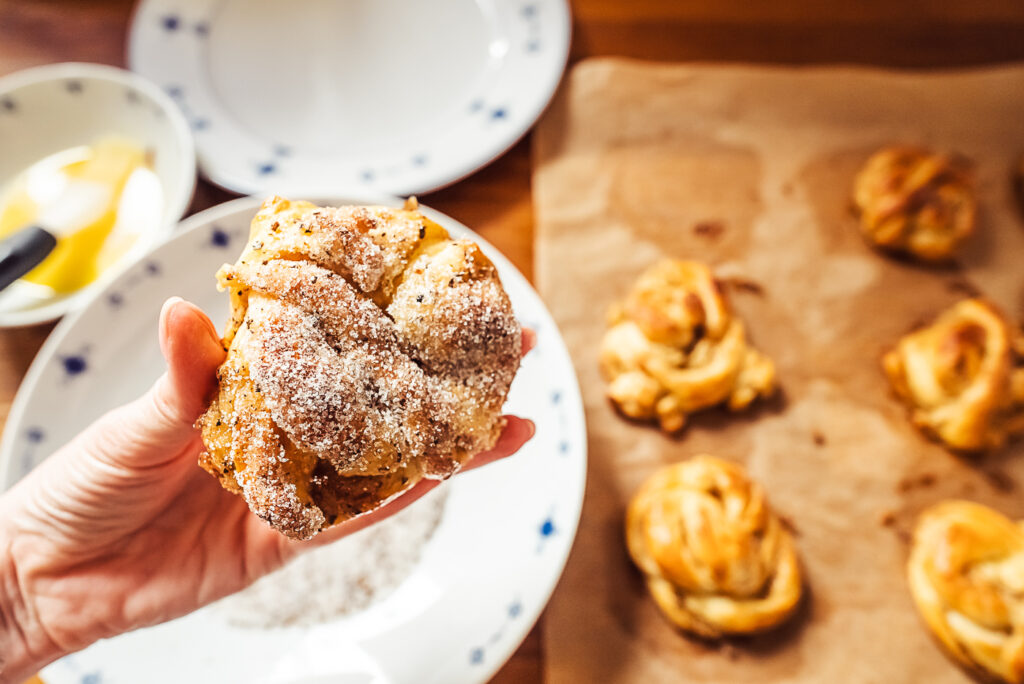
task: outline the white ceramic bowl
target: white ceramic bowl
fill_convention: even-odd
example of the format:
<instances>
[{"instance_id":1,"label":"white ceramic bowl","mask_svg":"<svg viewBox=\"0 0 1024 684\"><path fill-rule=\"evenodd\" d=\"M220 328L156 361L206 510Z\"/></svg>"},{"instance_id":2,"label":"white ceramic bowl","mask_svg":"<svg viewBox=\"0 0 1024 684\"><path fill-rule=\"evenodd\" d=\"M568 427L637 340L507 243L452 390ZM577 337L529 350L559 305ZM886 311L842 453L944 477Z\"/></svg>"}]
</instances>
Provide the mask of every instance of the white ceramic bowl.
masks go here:
<instances>
[{"instance_id":1,"label":"white ceramic bowl","mask_svg":"<svg viewBox=\"0 0 1024 684\"><path fill-rule=\"evenodd\" d=\"M187 122L169 97L143 77L128 71L104 65L77 63L62 63L27 69L0 79L0 186L5 186L21 172L44 157L68 148L92 143L102 136L114 134L134 139L153 152L154 170L163 187L164 204L160 228L142 235L131 252L121 262L125 266L167 236L188 208L195 185L195 156L193 139ZM55 319L85 303L93 292L116 274L116 267L95 283L72 294L44 299L14 296L8 292L0 303L0 327L24 326Z\"/></svg>"}]
</instances>

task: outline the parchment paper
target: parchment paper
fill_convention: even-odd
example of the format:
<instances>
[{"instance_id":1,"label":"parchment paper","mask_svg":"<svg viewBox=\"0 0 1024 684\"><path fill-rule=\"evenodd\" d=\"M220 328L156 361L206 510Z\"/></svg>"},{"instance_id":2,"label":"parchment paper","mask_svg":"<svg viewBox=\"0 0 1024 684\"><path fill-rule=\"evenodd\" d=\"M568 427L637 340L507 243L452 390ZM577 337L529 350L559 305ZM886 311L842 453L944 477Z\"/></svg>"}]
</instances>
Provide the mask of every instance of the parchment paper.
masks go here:
<instances>
[{"instance_id":1,"label":"parchment paper","mask_svg":"<svg viewBox=\"0 0 1024 684\"><path fill-rule=\"evenodd\" d=\"M1014 517L1024 517L1024 445L1018 443L992 457L959 460L917 433L888 389L879 364L881 354L902 334L978 288L1016 317L1024 313L1024 229L1010 182L1012 162L1024 151L1024 67L925 75L836 68L804 69L655 65L604 59L581 63L573 70L535 136L534 190L537 215L537 281L570 346L583 390L589 427L590 471L582 522L569 565L549 608L545 626L547 680L551 684L592 682L963 682L969 679L940 652L913 608L903 573L915 513L946 496L983 501ZM737 460L765 487L774 509L793 525L810 595L797 619L776 633L712 645L683 637L661 618L624 550L623 513L631 493L656 467L704 451ZM741 277L729 289L734 307L747 323L753 342L776 361L783 397L735 417L717 411L698 417L677 440L618 416L606 400L596 358L606 309L647 265L662 256L700 259L715 265L722 276ZM982 224L956 268L924 268L881 256L864 246L849 208L852 177L871 151L889 143L916 143L964 153L976 162Z\"/></svg>"}]
</instances>

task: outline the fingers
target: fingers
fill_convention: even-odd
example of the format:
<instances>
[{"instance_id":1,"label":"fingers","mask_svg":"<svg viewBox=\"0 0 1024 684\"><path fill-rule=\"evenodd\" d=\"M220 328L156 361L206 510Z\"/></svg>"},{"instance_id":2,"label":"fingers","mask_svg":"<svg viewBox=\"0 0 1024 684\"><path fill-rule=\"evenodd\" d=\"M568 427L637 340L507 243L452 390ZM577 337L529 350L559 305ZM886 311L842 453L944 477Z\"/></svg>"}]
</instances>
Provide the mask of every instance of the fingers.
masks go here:
<instances>
[{"instance_id":1,"label":"fingers","mask_svg":"<svg viewBox=\"0 0 1024 684\"><path fill-rule=\"evenodd\" d=\"M175 296L165 303L161 312L159 331L160 347L168 366L167 374L154 386L155 400L172 419L191 425L203 411L215 382L217 368L224 359L225 354L213 323L198 307Z\"/></svg>"},{"instance_id":2,"label":"fingers","mask_svg":"<svg viewBox=\"0 0 1024 684\"><path fill-rule=\"evenodd\" d=\"M425 479L420 481L406 492L377 510L340 524L318 535L314 539L307 542L293 542L282 538L280 541L284 546L282 553L283 558L289 558L303 549L327 544L358 531L398 513L425 495L440 484L440 481ZM489 451L477 455L462 468L460 472L471 470L505 458L515 453L534 435L536 429L534 423L530 420L514 416L506 416L506 427L494 448Z\"/></svg>"},{"instance_id":3,"label":"fingers","mask_svg":"<svg viewBox=\"0 0 1024 684\"><path fill-rule=\"evenodd\" d=\"M465 472L494 462L510 456L520 449L535 433L536 428L531 420L508 415L506 427L494 448L473 457L459 472ZM436 480L423 479L409 490L379 509L373 512L338 526L344 530L341 537L395 514L420 498L441 483Z\"/></svg>"},{"instance_id":4,"label":"fingers","mask_svg":"<svg viewBox=\"0 0 1024 684\"><path fill-rule=\"evenodd\" d=\"M524 356L536 346L537 338L535 331L529 328L524 327L522 330L522 340L521 344L522 350L522 355Z\"/></svg>"},{"instance_id":5,"label":"fingers","mask_svg":"<svg viewBox=\"0 0 1024 684\"><path fill-rule=\"evenodd\" d=\"M533 421L515 416L506 416L506 427L494 448L489 451L478 454L460 469L463 472L478 468L509 456L518 451L537 432Z\"/></svg>"},{"instance_id":6,"label":"fingers","mask_svg":"<svg viewBox=\"0 0 1024 684\"><path fill-rule=\"evenodd\" d=\"M396 498L376 510L339 524L322 532L311 540L299 542L293 541L280 537L280 542L285 545L282 551L282 556L287 559L307 549L328 544L359 531L396 514L406 508L441 484L441 481L424 479Z\"/></svg>"}]
</instances>

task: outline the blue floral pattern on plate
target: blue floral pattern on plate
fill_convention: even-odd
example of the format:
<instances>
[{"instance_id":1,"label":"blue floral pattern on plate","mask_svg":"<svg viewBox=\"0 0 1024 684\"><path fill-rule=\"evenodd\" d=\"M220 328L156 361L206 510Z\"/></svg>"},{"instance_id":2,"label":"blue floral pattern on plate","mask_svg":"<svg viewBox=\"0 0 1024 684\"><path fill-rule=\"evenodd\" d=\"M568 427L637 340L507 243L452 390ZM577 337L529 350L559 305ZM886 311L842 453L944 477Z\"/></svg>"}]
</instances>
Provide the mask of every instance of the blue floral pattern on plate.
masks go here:
<instances>
[{"instance_id":1,"label":"blue floral pattern on plate","mask_svg":"<svg viewBox=\"0 0 1024 684\"><path fill-rule=\"evenodd\" d=\"M81 80L75 79L67 79L59 86L67 95L74 96L81 95L84 91L84 86ZM18 113L20 108L16 98L8 95L0 98L0 113L5 113L11 115ZM136 106L142 103L143 101L138 91L130 87L125 89L125 99L131 105Z\"/></svg>"},{"instance_id":2,"label":"blue floral pattern on plate","mask_svg":"<svg viewBox=\"0 0 1024 684\"><path fill-rule=\"evenodd\" d=\"M226 22L224 0L195 0L184 5L166 0L142 0L133 20L129 59L134 70L168 87L197 135L203 163L216 165L215 173L209 167L206 174L227 187L245 193L271 192L282 183L312 185L326 174L336 183L353 182L379 190L407 194L439 188L483 165L513 144L530 126L551 97L568 56L570 19L567 0L514 0L490 5L485 13L491 34L485 71L451 102L454 110L432 123L429 130L419 130L419 124L394 132L403 144L384 154L380 145L367 145L367 151L352 148L330 158L299 143L288 166L273 163L277 143L229 113L231 107L213 84L224 75L211 72L209 56L218 43L217 22ZM256 8L250 20L257 24L260 10Z\"/></svg>"}]
</instances>

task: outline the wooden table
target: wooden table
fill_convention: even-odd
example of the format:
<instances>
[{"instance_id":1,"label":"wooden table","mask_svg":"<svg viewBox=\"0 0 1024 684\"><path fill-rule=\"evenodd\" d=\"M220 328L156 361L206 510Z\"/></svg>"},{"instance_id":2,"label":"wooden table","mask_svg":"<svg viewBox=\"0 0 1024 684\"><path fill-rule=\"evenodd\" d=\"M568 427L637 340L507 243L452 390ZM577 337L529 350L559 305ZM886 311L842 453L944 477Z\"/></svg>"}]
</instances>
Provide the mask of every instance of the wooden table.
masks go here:
<instances>
[{"instance_id":1,"label":"wooden table","mask_svg":"<svg viewBox=\"0 0 1024 684\"><path fill-rule=\"evenodd\" d=\"M776 0L768 3L745 0L573 0L574 33L571 62L595 55L618 55L665 61L732 61L794 63L841 62L917 68L961 66L1024 60L1024 4L1016 0L975 0L963 3L916 0L860 0L853 2L810 0ZM0 75L43 63L76 60L124 66L126 33L133 3L129 0L0 0ZM501 250L531 278L533 222L531 203L529 136L499 160L455 186L422 197L423 202L471 226ZM52 325L0 332L0 419L5 419L20 381ZM502 684L543 681L542 619L494 681ZM233 196L201 181L190 211L196 212Z\"/></svg>"}]
</instances>

